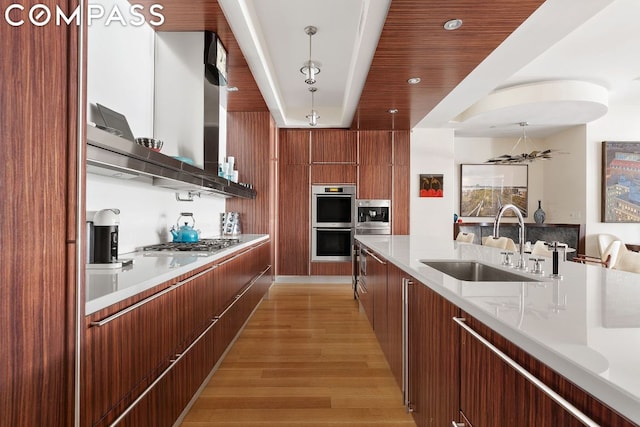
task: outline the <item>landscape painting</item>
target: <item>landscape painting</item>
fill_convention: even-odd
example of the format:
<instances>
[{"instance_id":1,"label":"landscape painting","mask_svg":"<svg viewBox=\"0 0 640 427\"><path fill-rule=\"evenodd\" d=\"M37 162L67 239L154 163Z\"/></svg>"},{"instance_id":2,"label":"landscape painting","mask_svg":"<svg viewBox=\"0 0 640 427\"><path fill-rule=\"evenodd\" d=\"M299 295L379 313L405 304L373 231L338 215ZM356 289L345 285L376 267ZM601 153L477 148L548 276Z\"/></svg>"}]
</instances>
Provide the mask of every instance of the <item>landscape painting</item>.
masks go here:
<instances>
[{"instance_id":1,"label":"landscape painting","mask_svg":"<svg viewBox=\"0 0 640 427\"><path fill-rule=\"evenodd\" d=\"M528 165L465 164L461 164L461 173L460 217L495 217L502 205L512 204L519 208L524 217L528 217ZM513 211L506 211L504 216L514 216Z\"/></svg>"},{"instance_id":2,"label":"landscape painting","mask_svg":"<svg viewBox=\"0 0 640 427\"><path fill-rule=\"evenodd\" d=\"M602 222L635 223L640 222L640 142L605 142L603 143L602 162L602 218Z\"/></svg>"}]
</instances>

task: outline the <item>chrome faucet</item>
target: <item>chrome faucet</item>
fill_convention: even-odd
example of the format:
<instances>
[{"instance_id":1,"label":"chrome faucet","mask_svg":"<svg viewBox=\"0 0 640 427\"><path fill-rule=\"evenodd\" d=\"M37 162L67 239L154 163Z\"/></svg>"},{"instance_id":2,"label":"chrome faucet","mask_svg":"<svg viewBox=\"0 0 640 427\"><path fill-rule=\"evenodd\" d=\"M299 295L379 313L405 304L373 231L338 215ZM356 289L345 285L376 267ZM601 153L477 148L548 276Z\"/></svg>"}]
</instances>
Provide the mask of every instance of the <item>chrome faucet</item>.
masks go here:
<instances>
[{"instance_id":1,"label":"chrome faucet","mask_svg":"<svg viewBox=\"0 0 640 427\"><path fill-rule=\"evenodd\" d=\"M524 258L524 220L521 212L518 207L512 204L507 204L502 206L496 216L494 221L493 236L495 238L499 238L499 231L500 221L505 211L509 210L513 210L517 217L520 229L519 232L519 246L520 258L518 263L515 268L527 271L527 267Z\"/></svg>"}]
</instances>

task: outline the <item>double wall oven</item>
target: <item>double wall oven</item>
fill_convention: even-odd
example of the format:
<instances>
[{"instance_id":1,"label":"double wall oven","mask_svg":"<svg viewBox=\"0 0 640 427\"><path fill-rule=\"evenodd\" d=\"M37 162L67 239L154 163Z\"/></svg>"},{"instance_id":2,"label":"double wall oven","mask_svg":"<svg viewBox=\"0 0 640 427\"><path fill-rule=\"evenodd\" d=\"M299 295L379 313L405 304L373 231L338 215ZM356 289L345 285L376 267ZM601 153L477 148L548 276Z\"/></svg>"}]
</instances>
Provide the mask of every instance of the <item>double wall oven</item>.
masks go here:
<instances>
[{"instance_id":1,"label":"double wall oven","mask_svg":"<svg viewBox=\"0 0 640 427\"><path fill-rule=\"evenodd\" d=\"M354 229L355 223L355 205L356 187L352 185L312 185L311 250L311 262L323 261L332 262L351 261Z\"/></svg>"}]
</instances>

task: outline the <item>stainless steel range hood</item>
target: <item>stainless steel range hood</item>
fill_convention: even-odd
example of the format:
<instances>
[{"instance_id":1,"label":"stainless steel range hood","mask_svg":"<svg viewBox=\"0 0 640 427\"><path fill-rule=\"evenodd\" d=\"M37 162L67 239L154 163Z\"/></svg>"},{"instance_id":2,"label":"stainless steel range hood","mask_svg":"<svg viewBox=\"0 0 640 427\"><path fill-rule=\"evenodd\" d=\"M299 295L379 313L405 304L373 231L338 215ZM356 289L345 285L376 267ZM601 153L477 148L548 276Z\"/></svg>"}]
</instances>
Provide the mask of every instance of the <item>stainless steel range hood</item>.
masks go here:
<instances>
[{"instance_id":1,"label":"stainless steel range hood","mask_svg":"<svg viewBox=\"0 0 640 427\"><path fill-rule=\"evenodd\" d=\"M87 125L87 172L125 179L135 179L145 181L153 185L182 192L214 195L220 197L230 197L255 198L256 194L254 190L207 172L201 169L168 156L151 150L133 142L92 126Z\"/></svg>"}]
</instances>

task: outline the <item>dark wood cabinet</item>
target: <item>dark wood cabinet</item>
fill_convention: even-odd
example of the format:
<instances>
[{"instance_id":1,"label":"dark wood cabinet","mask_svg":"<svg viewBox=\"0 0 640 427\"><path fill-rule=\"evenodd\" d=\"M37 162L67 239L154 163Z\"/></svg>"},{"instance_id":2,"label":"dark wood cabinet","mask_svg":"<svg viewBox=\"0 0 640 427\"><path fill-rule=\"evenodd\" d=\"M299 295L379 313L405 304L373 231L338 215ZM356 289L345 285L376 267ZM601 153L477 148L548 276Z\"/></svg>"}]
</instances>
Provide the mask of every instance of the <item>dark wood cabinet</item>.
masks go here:
<instances>
[{"instance_id":1,"label":"dark wood cabinet","mask_svg":"<svg viewBox=\"0 0 640 427\"><path fill-rule=\"evenodd\" d=\"M309 275L310 245L310 178L309 174L310 136L309 131L292 130L280 129L279 154L278 217L278 254L276 275Z\"/></svg>"},{"instance_id":2,"label":"dark wood cabinet","mask_svg":"<svg viewBox=\"0 0 640 427\"><path fill-rule=\"evenodd\" d=\"M402 347L403 343L403 303L402 294L403 278L408 277L405 273L393 264L387 263L387 292L386 296L387 308L387 345L383 349L392 372L399 386L403 387L403 351Z\"/></svg>"},{"instance_id":3,"label":"dark wood cabinet","mask_svg":"<svg viewBox=\"0 0 640 427\"><path fill-rule=\"evenodd\" d=\"M383 131L359 131L359 164L358 189L358 198L363 199L381 199L390 200L392 197L393 163L392 133Z\"/></svg>"},{"instance_id":4,"label":"dark wood cabinet","mask_svg":"<svg viewBox=\"0 0 640 427\"><path fill-rule=\"evenodd\" d=\"M574 426L584 425L575 416L528 380L523 374L507 363L473 334L458 325L461 331L460 360L460 408L469 423L478 426L502 426L506 425L535 426L551 425ZM627 420L565 379L531 356L470 316L464 315L464 324L504 355L513 361L527 373L539 380L597 424L605 426L634 426L635 424Z\"/></svg>"},{"instance_id":5,"label":"dark wood cabinet","mask_svg":"<svg viewBox=\"0 0 640 427\"><path fill-rule=\"evenodd\" d=\"M342 163L355 165L357 161L357 132L341 129L318 129L311 132L311 163Z\"/></svg>"},{"instance_id":6,"label":"dark wood cabinet","mask_svg":"<svg viewBox=\"0 0 640 427\"><path fill-rule=\"evenodd\" d=\"M458 308L426 286L412 279L408 289L408 382L407 389L409 406L418 427L432 425L449 425L458 418L459 406L459 348L460 332L457 326L451 319L459 314Z\"/></svg>"},{"instance_id":7,"label":"dark wood cabinet","mask_svg":"<svg viewBox=\"0 0 640 427\"><path fill-rule=\"evenodd\" d=\"M340 129L316 129L312 130L280 129L278 159L279 169L278 200L278 257L276 265L276 275L350 275L350 270L346 262L342 265L322 265L310 262L310 210L310 185L315 184L357 184L357 198L392 200L392 230L394 234L409 234L409 131L355 131Z\"/></svg>"},{"instance_id":8,"label":"dark wood cabinet","mask_svg":"<svg viewBox=\"0 0 640 427\"><path fill-rule=\"evenodd\" d=\"M244 324L271 284L270 243L266 242L199 269L194 274L157 287L154 294L142 295L137 302L118 304L87 317L86 345L83 362L84 369L82 425L107 426L122 416L124 425L144 425L171 426L186 406Z\"/></svg>"}]
</instances>

